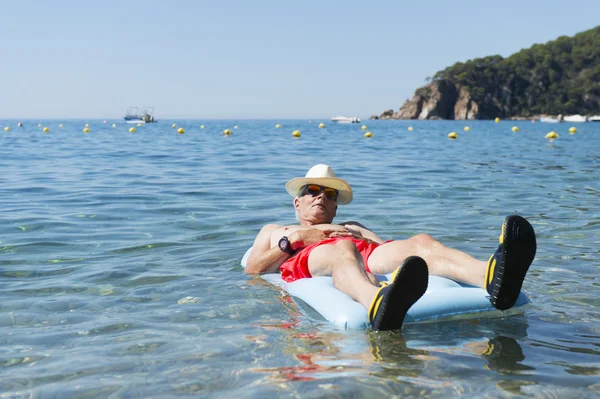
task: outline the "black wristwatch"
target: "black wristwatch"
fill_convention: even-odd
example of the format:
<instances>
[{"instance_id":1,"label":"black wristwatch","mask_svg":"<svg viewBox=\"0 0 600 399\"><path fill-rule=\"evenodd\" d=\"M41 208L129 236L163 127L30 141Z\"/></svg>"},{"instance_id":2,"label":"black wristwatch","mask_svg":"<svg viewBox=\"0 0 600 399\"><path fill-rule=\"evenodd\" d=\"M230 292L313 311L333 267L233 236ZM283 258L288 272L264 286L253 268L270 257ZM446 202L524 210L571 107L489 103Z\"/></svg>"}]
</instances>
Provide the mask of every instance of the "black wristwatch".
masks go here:
<instances>
[{"instance_id":1,"label":"black wristwatch","mask_svg":"<svg viewBox=\"0 0 600 399\"><path fill-rule=\"evenodd\" d=\"M279 240L278 245L280 250L290 255L294 255L296 251L291 247L291 244L289 240L286 236L284 236Z\"/></svg>"}]
</instances>

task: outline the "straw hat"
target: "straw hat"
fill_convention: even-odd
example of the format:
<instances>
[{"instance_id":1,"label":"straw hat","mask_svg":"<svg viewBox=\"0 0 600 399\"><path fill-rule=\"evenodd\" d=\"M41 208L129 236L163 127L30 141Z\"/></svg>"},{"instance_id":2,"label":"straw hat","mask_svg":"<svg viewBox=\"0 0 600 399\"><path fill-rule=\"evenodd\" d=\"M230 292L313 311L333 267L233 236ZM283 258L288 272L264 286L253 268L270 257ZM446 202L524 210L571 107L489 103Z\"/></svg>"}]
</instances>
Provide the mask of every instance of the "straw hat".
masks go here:
<instances>
[{"instance_id":1,"label":"straw hat","mask_svg":"<svg viewBox=\"0 0 600 399\"><path fill-rule=\"evenodd\" d=\"M330 166L323 164L318 164L309 169L305 176L306 177L295 178L286 183L286 190L291 196L296 197L302 187L308 184L315 184L328 187L333 188L339 191L337 203L341 205L349 204L352 201L353 195L351 186L345 181L336 177L335 173Z\"/></svg>"}]
</instances>

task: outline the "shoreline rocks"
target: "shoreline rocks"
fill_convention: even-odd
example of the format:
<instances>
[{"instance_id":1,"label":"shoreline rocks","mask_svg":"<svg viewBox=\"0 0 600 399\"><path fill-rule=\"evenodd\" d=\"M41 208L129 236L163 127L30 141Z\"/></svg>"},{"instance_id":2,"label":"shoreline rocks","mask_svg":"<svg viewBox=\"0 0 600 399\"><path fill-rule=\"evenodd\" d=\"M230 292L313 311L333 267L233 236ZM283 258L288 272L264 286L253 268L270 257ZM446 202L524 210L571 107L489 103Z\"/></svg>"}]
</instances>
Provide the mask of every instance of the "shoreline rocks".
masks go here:
<instances>
[{"instance_id":1,"label":"shoreline rocks","mask_svg":"<svg viewBox=\"0 0 600 399\"><path fill-rule=\"evenodd\" d=\"M436 80L416 90L412 99L407 99L397 112L390 108L379 115L373 115L368 119L375 120L492 120L496 118L519 121L524 120L536 121L545 118L562 120L563 116L559 115L536 114L528 116L511 116L495 101L489 101L483 105L474 100L466 87L455 84L448 80Z\"/></svg>"},{"instance_id":2,"label":"shoreline rocks","mask_svg":"<svg viewBox=\"0 0 600 399\"><path fill-rule=\"evenodd\" d=\"M463 120L486 119L481 117L480 106L472 99L470 94L466 88L456 85L448 80L437 80L427 85L417 89L412 99L406 100L397 113L390 109L385 111L379 116L375 115L371 116L371 119L440 120ZM492 118L496 116L489 116Z\"/></svg>"}]
</instances>

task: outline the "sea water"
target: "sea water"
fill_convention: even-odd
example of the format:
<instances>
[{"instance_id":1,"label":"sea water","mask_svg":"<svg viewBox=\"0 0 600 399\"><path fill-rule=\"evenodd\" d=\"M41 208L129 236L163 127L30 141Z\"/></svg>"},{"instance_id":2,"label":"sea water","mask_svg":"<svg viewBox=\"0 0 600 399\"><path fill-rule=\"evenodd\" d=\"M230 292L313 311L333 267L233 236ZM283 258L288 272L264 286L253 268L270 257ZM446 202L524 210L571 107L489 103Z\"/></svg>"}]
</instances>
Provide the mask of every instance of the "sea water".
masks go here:
<instances>
[{"instance_id":1,"label":"sea water","mask_svg":"<svg viewBox=\"0 0 600 399\"><path fill-rule=\"evenodd\" d=\"M174 120L133 127L117 120L1 120L0 129L0 397L64 398L211 397L500 397L588 398L600 395L600 123L576 124L577 134L568 134L569 125L502 121L365 121L373 136L365 139L361 124L338 125L316 120ZM532 302L514 314L405 325L401 332L343 330L306 311L279 289L243 272L239 261L265 223L295 223L291 199L283 185L318 163L327 163L354 188L354 202L338 209L337 221L358 220L385 239L400 239L427 232L446 245L486 260L495 250L504 216L517 213L528 218L537 232L538 250L523 287ZM543 138L552 129L560 135L554 142ZM446 138L452 130L458 133L456 141ZM294 130L301 131L301 138L291 137ZM186 131L179 135L172 123Z\"/></svg>"}]
</instances>

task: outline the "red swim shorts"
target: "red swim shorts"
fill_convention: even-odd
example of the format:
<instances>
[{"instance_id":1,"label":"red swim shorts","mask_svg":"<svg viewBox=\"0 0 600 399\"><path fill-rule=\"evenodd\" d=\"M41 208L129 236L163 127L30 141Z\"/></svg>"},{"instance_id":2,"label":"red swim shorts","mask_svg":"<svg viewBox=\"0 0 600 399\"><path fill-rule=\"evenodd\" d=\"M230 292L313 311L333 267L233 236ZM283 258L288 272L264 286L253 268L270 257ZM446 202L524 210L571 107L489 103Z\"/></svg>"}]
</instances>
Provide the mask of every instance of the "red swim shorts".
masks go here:
<instances>
[{"instance_id":1,"label":"red swim shorts","mask_svg":"<svg viewBox=\"0 0 600 399\"><path fill-rule=\"evenodd\" d=\"M371 272L368 266L368 259L370 255L380 244L364 240L347 237L342 237L340 238L329 238L314 244L309 245L299 250L296 254L285 261L280 267L282 279L287 282L292 282L302 278L308 278L312 277L309 270L308 263L309 256L312 250L320 245L331 244L341 240L350 240L355 243L357 248L362 256L367 272Z\"/></svg>"}]
</instances>

